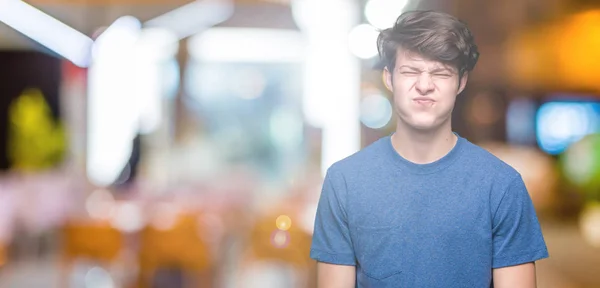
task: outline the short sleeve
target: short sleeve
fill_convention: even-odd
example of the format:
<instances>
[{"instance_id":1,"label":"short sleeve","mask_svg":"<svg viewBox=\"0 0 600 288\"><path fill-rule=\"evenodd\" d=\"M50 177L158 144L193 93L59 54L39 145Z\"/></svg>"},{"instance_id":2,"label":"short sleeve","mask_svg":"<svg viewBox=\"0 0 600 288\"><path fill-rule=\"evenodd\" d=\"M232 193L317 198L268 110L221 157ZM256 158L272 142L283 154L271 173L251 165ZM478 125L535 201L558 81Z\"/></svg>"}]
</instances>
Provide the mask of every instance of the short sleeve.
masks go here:
<instances>
[{"instance_id":1,"label":"short sleeve","mask_svg":"<svg viewBox=\"0 0 600 288\"><path fill-rule=\"evenodd\" d=\"M342 175L334 171L330 168L326 175L318 204L311 249L310 254L311 258L320 262L342 265L355 265L356 262L348 226L347 213L345 205L346 201L346 186Z\"/></svg>"},{"instance_id":2,"label":"short sleeve","mask_svg":"<svg viewBox=\"0 0 600 288\"><path fill-rule=\"evenodd\" d=\"M497 209L493 217L493 268L498 268L517 265L535 261L549 257L547 248L545 243L537 216L530 196L520 175L511 183L499 202Z\"/></svg>"}]
</instances>

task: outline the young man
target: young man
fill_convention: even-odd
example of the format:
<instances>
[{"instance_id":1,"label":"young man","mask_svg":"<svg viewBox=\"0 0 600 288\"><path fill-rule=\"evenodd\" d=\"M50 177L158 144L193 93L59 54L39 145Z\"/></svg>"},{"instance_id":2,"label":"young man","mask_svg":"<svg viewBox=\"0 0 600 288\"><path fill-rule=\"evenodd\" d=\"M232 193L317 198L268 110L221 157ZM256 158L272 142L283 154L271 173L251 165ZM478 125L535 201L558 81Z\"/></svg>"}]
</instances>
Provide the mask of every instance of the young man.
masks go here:
<instances>
[{"instance_id":1,"label":"young man","mask_svg":"<svg viewBox=\"0 0 600 288\"><path fill-rule=\"evenodd\" d=\"M451 115L457 95L462 92L478 58L477 47L467 26L454 17L440 12L417 11L402 14L393 27L382 31L378 39L379 52L386 65L384 74L387 86L393 93L397 126L394 134L379 140L355 154L332 165L327 172L318 208L310 257L318 261L318 283L320 288L385 287L472 287L519 288L536 287L534 261L549 257L533 205L520 174L511 167L484 150L452 132Z\"/></svg>"}]
</instances>

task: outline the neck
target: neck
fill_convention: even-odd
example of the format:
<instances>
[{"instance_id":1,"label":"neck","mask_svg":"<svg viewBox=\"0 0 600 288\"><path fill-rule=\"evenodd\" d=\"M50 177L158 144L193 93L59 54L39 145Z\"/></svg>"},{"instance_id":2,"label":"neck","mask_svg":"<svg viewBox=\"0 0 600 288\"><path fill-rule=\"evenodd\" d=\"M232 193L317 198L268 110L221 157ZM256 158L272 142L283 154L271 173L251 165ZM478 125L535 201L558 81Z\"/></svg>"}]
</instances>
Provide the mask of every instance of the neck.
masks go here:
<instances>
[{"instance_id":1,"label":"neck","mask_svg":"<svg viewBox=\"0 0 600 288\"><path fill-rule=\"evenodd\" d=\"M398 121L396 131L392 137L392 145L399 155L411 162L418 164L426 164L434 162L440 159L450 152L456 144L458 138L452 131L450 123L443 124L437 129L425 131L412 128Z\"/></svg>"}]
</instances>

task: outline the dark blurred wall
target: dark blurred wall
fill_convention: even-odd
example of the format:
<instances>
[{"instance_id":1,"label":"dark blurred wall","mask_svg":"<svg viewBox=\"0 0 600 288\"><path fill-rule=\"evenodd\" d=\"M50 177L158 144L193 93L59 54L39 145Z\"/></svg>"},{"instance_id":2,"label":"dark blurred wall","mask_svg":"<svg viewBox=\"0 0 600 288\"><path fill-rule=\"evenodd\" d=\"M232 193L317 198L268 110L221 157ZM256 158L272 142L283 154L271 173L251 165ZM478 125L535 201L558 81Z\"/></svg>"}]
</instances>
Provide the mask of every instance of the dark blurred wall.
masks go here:
<instances>
[{"instance_id":1,"label":"dark blurred wall","mask_svg":"<svg viewBox=\"0 0 600 288\"><path fill-rule=\"evenodd\" d=\"M507 43L511 36L520 33L533 26L550 21L565 14L573 5L573 1L587 1L585 0L505 0L501 1L483 0L423 0L420 9L432 9L448 12L456 16L468 24L474 36L480 52L479 61L474 71L469 76L469 84L466 90L458 97L453 118L453 126L457 132L475 142L492 141L506 141L506 112L511 96L515 91L510 85L508 76L515 72L510 70L512 61L516 61L507 52Z\"/></svg>"},{"instance_id":2,"label":"dark blurred wall","mask_svg":"<svg viewBox=\"0 0 600 288\"><path fill-rule=\"evenodd\" d=\"M507 62L512 60L507 59L506 42L510 36L536 24L547 21L564 13L571 0L505 0L501 1L483 0L452 0L440 7L456 16L468 24L473 33L481 53L480 59L472 78L472 82L488 87L506 88L507 84Z\"/></svg>"},{"instance_id":3,"label":"dark blurred wall","mask_svg":"<svg viewBox=\"0 0 600 288\"><path fill-rule=\"evenodd\" d=\"M60 60L50 55L39 52L31 51L0 51L0 170L6 170L10 165L6 155L7 148L8 122L8 111L10 103L23 92L26 88L36 88L42 91L55 117L59 117L59 91L61 75L61 69Z\"/></svg>"}]
</instances>

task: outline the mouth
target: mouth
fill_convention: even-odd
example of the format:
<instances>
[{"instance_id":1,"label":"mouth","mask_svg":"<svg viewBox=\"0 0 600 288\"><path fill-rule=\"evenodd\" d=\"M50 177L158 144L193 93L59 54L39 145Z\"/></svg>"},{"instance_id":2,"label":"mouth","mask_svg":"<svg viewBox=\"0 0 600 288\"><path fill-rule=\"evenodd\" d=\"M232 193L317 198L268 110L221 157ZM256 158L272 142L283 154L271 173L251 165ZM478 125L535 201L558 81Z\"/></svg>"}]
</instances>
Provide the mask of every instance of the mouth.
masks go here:
<instances>
[{"instance_id":1,"label":"mouth","mask_svg":"<svg viewBox=\"0 0 600 288\"><path fill-rule=\"evenodd\" d=\"M433 99L429 98L420 98L422 97L413 99L413 102L420 105L425 105L430 106L434 104L436 102Z\"/></svg>"}]
</instances>

